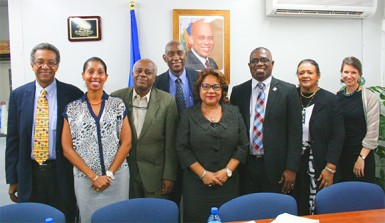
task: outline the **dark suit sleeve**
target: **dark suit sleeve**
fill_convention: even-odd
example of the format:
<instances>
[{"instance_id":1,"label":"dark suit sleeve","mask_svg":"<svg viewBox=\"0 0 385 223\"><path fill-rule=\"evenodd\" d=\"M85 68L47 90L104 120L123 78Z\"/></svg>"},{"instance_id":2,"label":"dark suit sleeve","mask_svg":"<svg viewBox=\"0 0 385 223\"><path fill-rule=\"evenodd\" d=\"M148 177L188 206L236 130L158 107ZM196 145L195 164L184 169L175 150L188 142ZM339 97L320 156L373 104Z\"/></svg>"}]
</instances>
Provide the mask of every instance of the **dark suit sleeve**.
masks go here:
<instances>
[{"instance_id":1,"label":"dark suit sleeve","mask_svg":"<svg viewBox=\"0 0 385 223\"><path fill-rule=\"evenodd\" d=\"M189 115L187 110L186 110L181 113L181 115L177 130L177 139L176 144L177 152L181 166L183 169L188 168L194 163L198 161L191 149L190 138L190 123L191 119L187 116Z\"/></svg>"},{"instance_id":2,"label":"dark suit sleeve","mask_svg":"<svg viewBox=\"0 0 385 223\"><path fill-rule=\"evenodd\" d=\"M249 142L248 137L246 132L246 128L243 119L237 107L236 109L237 119L239 128L238 131L238 143L237 148L234 153L232 158L239 160L241 163L245 163L248 152L249 146Z\"/></svg>"},{"instance_id":3,"label":"dark suit sleeve","mask_svg":"<svg viewBox=\"0 0 385 223\"><path fill-rule=\"evenodd\" d=\"M236 95L237 91L237 86L233 87L230 97L230 103L234 105L239 106L234 102L236 102L235 99L236 97L237 99Z\"/></svg>"},{"instance_id":4,"label":"dark suit sleeve","mask_svg":"<svg viewBox=\"0 0 385 223\"><path fill-rule=\"evenodd\" d=\"M170 104L169 104L166 118L165 122L166 124L165 129L165 162L162 179L164 179L176 181L177 160L176 149L176 132L178 121L178 113L176 103L174 97L171 97Z\"/></svg>"},{"instance_id":5,"label":"dark suit sleeve","mask_svg":"<svg viewBox=\"0 0 385 223\"><path fill-rule=\"evenodd\" d=\"M337 97L333 97L332 102L331 100L332 112L331 117L332 123L331 130L330 139L328 143L328 149L325 157L325 161L333 164L336 165L338 164L339 160L343 147L345 135L345 129L344 124L343 113L337 101L338 99Z\"/></svg>"},{"instance_id":6,"label":"dark suit sleeve","mask_svg":"<svg viewBox=\"0 0 385 223\"><path fill-rule=\"evenodd\" d=\"M302 149L302 126L301 107L299 99L298 94L294 85L288 89L289 91L287 97L288 104L287 115L287 123L288 145L286 165L286 169L298 172L299 168L300 161Z\"/></svg>"},{"instance_id":7,"label":"dark suit sleeve","mask_svg":"<svg viewBox=\"0 0 385 223\"><path fill-rule=\"evenodd\" d=\"M8 113L8 123L6 143L6 155L5 160L6 166L5 164L6 174L6 183L9 184L18 183L17 169L17 165L19 161L19 132L18 128L17 109L17 104L15 94L13 91L10 95Z\"/></svg>"}]
</instances>

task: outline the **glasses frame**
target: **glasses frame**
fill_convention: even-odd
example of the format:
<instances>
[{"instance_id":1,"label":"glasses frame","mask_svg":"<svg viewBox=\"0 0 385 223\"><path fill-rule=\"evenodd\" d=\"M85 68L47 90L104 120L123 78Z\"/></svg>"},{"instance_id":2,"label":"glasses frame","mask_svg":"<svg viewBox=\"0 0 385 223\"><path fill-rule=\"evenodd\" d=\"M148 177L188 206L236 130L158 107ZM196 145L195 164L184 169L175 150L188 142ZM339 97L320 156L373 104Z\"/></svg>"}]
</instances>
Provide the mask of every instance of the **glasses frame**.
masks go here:
<instances>
[{"instance_id":1,"label":"glasses frame","mask_svg":"<svg viewBox=\"0 0 385 223\"><path fill-rule=\"evenodd\" d=\"M218 84L211 85L209 84L203 83L205 84L201 84L201 86L202 90L207 91L209 91L211 87L213 90L213 91L217 91L215 92L222 90L222 85Z\"/></svg>"},{"instance_id":2,"label":"glasses frame","mask_svg":"<svg viewBox=\"0 0 385 223\"><path fill-rule=\"evenodd\" d=\"M38 67L44 67L44 65L46 65L51 68L58 66L58 65L57 63L49 62L45 62L43 63L38 61L34 61L33 64Z\"/></svg>"},{"instance_id":3,"label":"glasses frame","mask_svg":"<svg viewBox=\"0 0 385 223\"><path fill-rule=\"evenodd\" d=\"M263 57L261 58L254 58L248 63L253 64L258 64L260 61L262 64L266 64L271 62L273 60L268 59L270 58Z\"/></svg>"}]
</instances>

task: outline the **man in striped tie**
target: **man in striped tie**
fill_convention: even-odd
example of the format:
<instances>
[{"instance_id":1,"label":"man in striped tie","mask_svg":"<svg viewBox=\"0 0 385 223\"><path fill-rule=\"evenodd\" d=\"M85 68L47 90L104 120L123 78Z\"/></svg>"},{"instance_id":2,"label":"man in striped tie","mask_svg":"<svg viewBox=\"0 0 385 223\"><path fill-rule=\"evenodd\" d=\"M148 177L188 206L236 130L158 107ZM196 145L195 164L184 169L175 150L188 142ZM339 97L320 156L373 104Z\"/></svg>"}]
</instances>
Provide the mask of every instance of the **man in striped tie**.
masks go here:
<instances>
[{"instance_id":1,"label":"man in striped tie","mask_svg":"<svg viewBox=\"0 0 385 223\"><path fill-rule=\"evenodd\" d=\"M240 85L236 86L232 89L231 99L231 103L238 106L248 129L250 143L249 154L246 164L241 170L241 193L268 192L275 192L290 193L293 188L300 161L302 144L301 106L298 97L295 86L275 78L271 76L274 64L271 53L267 48L260 47L253 50L250 55L250 59L248 63L252 79Z\"/></svg>"}]
</instances>

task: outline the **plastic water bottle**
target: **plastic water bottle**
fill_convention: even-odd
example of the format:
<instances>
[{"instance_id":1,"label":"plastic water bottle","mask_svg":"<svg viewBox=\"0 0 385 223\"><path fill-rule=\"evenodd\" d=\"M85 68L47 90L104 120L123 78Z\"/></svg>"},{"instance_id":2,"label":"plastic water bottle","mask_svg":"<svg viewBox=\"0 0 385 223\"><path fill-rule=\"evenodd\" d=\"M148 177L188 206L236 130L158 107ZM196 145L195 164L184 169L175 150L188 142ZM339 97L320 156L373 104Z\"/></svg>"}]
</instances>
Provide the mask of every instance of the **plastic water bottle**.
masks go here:
<instances>
[{"instance_id":1,"label":"plastic water bottle","mask_svg":"<svg viewBox=\"0 0 385 223\"><path fill-rule=\"evenodd\" d=\"M45 223L54 223L53 218L46 218L45 221Z\"/></svg>"},{"instance_id":2,"label":"plastic water bottle","mask_svg":"<svg viewBox=\"0 0 385 223\"><path fill-rule=\"evenodd\" d=\"M216 207L212 207L211 210L211 215L209 217L207 222L210 223L221 223L221 220L218 214L218 208Z\"/></svg>"}]
</instances>

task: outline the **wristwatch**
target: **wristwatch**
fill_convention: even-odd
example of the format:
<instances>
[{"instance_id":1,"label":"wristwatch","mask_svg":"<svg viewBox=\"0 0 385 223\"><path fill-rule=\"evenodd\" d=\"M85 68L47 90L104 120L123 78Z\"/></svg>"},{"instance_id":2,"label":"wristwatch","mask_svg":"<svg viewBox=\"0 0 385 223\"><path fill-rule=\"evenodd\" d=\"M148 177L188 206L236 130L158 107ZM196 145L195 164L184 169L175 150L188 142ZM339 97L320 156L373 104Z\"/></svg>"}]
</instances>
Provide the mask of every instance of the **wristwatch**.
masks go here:
<instances>
[{"instance_id":1,"label":"wristwatch","mask_svg":"<svg viewBox=\"0 0 385 223\"><path fill-rule=\"evenodd\" d=\"M363 160L367 159L365 158L367 157L360 154L359 157L363 158L361 159Z\"/></svg>"},{"instance_id":2,"label":"wristwatch","mask_svg":"<svg viewBox=\"0 0 385 223\"><path fill-rule=\"evenodd\" d=\"M116 179L114 177L114 174L110 171L106 171L106 176L112 179L112 180Z\"/></svg>"},{"instance_id":3,"label":"wristwatch","mask_svg":"<svg viewBox=\"0 0 385 223\"><path fill-rule=\"evenodd\" d=\"M229 178L232 176L232 171L226 167L225 169L226 173Z\"/></svg>"}]
</instances>

